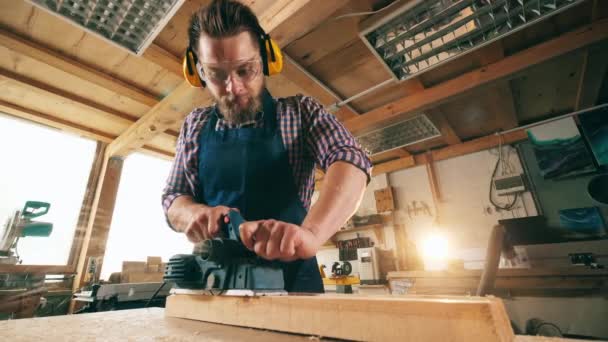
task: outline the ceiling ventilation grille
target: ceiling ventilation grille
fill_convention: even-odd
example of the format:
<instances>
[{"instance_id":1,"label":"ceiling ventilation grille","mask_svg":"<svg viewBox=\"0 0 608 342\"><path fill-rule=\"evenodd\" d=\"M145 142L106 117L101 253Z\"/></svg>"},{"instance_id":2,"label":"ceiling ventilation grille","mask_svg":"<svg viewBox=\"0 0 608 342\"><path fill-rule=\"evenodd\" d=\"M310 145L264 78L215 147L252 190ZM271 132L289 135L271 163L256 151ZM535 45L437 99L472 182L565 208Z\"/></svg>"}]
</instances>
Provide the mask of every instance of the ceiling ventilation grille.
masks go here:
<instances>
[{"instance_id":1,"label":"ceiling ventilation grille","mask_svg":"<svg viewBox=\"0 0 608 342\"><path fill-rule=\"evenodd\" d=\"M430 121L426 115L421 114L406 120L398 123L360 136L357 138L360 144L365 148L373 155L375 154L410 145L441 136L440 132L434 124Z\"/></svg>"},{"instance_id":2,"label":"ceiling ventilation grille","mask_svg":"<svg viewBox=\"0 0 608 342\"><path fill-rule=\"evenodd\" d=\"M371 22L364 23L360 36L366 44L390 71L397 80L404 80L436 67L455 57L474 50L570 7L581 3L586 0L411 0L404 3L402 7L382 18L370 18Z\"/></svg>"},{"instance_id":3,"label":"ceiling ventilation grille","mask_svg":"<svg viewBox=\"0 0 608 342\"><path fill-rule=\"evenodd\" d=\"M30 2L67 20L120 46L137 55L141 55L185 0L29 0Z\"/></svg>"}]
</instances>

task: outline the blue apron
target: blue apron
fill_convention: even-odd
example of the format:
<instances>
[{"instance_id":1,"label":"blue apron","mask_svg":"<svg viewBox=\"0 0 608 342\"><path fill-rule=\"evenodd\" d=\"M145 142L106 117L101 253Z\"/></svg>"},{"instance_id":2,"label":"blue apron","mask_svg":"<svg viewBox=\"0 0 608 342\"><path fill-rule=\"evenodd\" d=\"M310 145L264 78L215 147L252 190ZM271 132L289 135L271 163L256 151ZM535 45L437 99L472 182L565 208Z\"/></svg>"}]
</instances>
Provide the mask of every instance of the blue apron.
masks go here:
<instances>
[{"instance_id":1,"label":"blue apron","mask_svg":"<svg viewBox=\"0 0 608 342\"><path fill-rule=\"evenodd\" d=\"M236 129L215 130L218 119L217 106L204 126L200 135L199 164L199 190L197 194L197 201L210 206L225 206L238 208L246 220L274 219L294 224L301 225L307 213L300 200L287 154L277 122L276 103L268 92L264 90L263 99L263 112L264 126L259 128L247 127ZM280 263L284 273L285 289L289 292L323 292L323 286L315 256L309 259Z\"/></svg>"}]
</instances>

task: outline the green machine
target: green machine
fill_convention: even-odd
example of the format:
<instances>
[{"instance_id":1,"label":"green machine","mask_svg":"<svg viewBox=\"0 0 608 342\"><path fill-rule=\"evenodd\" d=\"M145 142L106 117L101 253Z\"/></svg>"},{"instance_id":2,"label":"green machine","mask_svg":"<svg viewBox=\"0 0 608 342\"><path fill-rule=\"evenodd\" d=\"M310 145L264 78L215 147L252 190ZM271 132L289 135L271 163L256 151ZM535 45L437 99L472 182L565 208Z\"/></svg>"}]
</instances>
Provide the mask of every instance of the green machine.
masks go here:
<instances>
[{"instance_id":1,"label":"green machine","mask_svg":"<svg viewBox=\"0 0 608 342\"><path fill-rule=\"evenodd\" d=\"M0 233L0 264L19 264L20 260L16 248L19 239L23 237L49 237L53 228L53 224L48 222L35 221L33 219L47 214L50 207L50 203L35 201L27 201L22 210L16 210L8 219Z\"/></svg>"}]
</instances>

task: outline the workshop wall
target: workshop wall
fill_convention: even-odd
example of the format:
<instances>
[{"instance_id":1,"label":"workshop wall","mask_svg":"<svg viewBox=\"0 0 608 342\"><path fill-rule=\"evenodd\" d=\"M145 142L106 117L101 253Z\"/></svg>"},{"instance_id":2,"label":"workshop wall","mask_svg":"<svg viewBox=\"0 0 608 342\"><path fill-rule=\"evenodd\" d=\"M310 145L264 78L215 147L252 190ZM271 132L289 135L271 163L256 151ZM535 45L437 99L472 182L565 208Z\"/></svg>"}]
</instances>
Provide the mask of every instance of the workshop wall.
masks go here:
<instances>
[{"instance_id":1,"label":"workshop wall","mask_svg":"<svg viewBox=\"0 0 608 342\"><path fill-rule=\"evenodd\" d=\"M605 222L608 222L608 205L604 205L593 200L588 193L587 188L590 181L596 174L587 175L558 180L545 180L540 174L537 159L534 153L532 146L528 141L519 145L519 149L530 174L530 178L535 188L535 192L539 201L543 215L547 218L547 223L552 226L560 226L559 210L563 209L589 207L598 207L603 214Z\"/></svg>"},{"instance_id":2,"label":"workshop wall","mask_svg":"<svg viewBox=\"0 0 608 342\"><path fill-rule=\"evenodd\" d=\"M529 192L524 193L518 200L512 211L498 211L489 203L488 194L492 173L498 156L496 148L436 162L435 168L441 199L440 203L434 203L425 166L419 166L373 177L366 191L357 215L368 215L376 213L374 191L389 186L393 186L396 206L395 220L405 226L407 235L418 247L430 233L434 232L436 217L439 208L439 231L447 236L451 258L464 259L466 268L482 268L487 242L492 228L499 219L537 215L534 202ZM513 147L502 147L506 159L517 172L522 172L522 167L518 156ZM396 246L392 226L386 225L384 234L385 242L380 246L390 250ZM355 233L341 234L338 239L349 239L357 235L376 238L373 231L364 231ZM330 258L338 253L330 250L323 250L316 256L331 266ZM512 198L496 199L503 204Z\"/></svg>"}]
</instances>

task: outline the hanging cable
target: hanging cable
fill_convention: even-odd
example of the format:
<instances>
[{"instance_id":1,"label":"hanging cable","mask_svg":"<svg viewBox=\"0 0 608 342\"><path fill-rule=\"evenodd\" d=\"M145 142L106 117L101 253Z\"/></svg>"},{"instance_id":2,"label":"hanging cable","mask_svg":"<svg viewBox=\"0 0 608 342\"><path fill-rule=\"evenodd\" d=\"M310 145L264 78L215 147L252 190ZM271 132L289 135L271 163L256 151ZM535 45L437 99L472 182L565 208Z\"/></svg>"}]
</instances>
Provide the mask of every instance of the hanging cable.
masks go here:
<instances>
[{"instance_id":1,"label":"hanging cable","mask_svg":"<svg viewBox=\"0 0 608 342\"><path fill-rule=\"evenodd\" d=\"M499 143L498 160L497 160L493 171L491 176L489 190L489 200L492 205L498 210L502 210L509 211L514 208L519 197L519 194L514 195L513 199L510 203L506 205L500 204L495 201L493 193L494 187L493 183L500 165L502 163L504 164L502 153L502 135L499 134Z\"/></svg>"}]
</instances>

